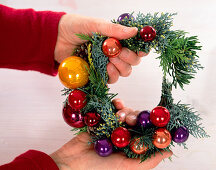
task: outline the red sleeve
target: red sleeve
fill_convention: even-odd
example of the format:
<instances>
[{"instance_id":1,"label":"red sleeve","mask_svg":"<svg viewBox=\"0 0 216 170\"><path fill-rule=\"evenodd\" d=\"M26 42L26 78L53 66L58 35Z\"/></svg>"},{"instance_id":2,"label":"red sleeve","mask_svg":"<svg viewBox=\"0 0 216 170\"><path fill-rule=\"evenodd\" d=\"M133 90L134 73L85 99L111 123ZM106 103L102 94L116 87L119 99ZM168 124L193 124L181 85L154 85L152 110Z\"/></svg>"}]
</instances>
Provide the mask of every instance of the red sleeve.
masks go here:
<instances>
[{"instance_id":1,"label":"red sleeve","mask_svg":"<svg viewBox=\"0 0 216 170\"><path fill-rule=\"evenodd\" d=\"M45 153L38 151L34 150L30 150L26 152L17 157L10 163L0 166L0 170L59 170L59 169L55 163L52 159L52 158L45 154Z\"/></svg>"},{"instance_id":2,"label":"red sleeve","mask_svg":"<svg viewBox=\"0 0 216 170\"><path fill-rule=\"evenodd\" d=\"M66 14L62 12L40 11L35 11L32 9L15 9L0 5L0 68L9 68L23 70L34 70L43 73L51 75L57 75L57 64L54 60L54 51L56 43L58 31L58 24L61 16Z\"/></svg>"}]
</instances>

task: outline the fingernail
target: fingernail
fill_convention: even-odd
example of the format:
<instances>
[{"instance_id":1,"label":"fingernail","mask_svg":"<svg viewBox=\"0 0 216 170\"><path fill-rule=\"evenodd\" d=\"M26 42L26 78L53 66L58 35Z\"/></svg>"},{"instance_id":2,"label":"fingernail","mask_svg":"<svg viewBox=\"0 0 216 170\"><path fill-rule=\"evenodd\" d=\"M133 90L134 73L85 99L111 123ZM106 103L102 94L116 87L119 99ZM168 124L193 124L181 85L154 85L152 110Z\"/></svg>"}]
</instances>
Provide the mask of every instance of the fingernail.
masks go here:
<instances>
[{"instance_id":1,"label":"fingernail","mask_svg":"<svg viewBox=\"0 0 216 170\"><path fill-rule=\"evenodd\" d=\"M137 116L135 115L129 115L129 117L128 115L129 119L134 120L136 120Z\"/></svg>"},{"instance_id":2,"label":"fingernail","mask_svg":"<svg viewBox=\"0 0 216 170\"><path fill-rule=\"evenodd\" d=\"M119 120L122 121L124 120L126 115L125 112L117 112L117 115L120 117Z\"/></svg>"},{"instance_id":3,"label":"fingernail","mask_svg":"<svg viewBox=\"0 0 216 170\"><path fill-rule=\"evenodd\" d=\"M131 30L136 29L137 32L138 30L138 28L136 27L126 27L122 29L124 30L123 31L127 33L133 31Z\"/></svg>"}]
</instances>

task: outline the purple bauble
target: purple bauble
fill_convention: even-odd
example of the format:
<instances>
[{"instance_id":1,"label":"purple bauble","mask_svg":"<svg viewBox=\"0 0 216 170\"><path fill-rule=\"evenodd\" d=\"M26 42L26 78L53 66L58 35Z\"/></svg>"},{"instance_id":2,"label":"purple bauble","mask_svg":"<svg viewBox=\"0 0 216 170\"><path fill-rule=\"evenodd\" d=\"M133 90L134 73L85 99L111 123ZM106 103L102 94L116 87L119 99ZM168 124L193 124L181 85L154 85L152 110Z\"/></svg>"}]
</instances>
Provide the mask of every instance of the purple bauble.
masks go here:
<instances>
[{"instance_id":1,"label":"purple bauble","mask_svg":"<svg viewBox=\"0 0 216 170\"><path fill-rule=\"evenodd\" d=\"M152 126L152 124L150 120L150 111L146 110L145 110L141 112L140 112L137 118L137 125L140 126L144 127L144 128Z\"/></svg>"},{"instance_id":2,"label":"purple bauble","mask_svg":"<svg viewBox=\"0 0 216 170\"><path fill-rule=\"evenodd\" d=\"M117 22L120 22L125 18L131 19L133 22L135 19L131 14L127 13L124 13L122 14L118 17Z\"/></svg>"},{"instance_id":3,"label":"purple bauble","mask_svg":"<svg viewBox=\"0 0 216 170\"><path fill-rule=\"evenodd\" d=\"M189 136L189 132L187 128L182 126L176 129L172 130L172 140L177 143L181 143L185 142L188 138Z\"/></svg>"},{"instance_id":4,"label":"purple bauble","mask_svg":"<svg viewBox=\"0 0 216 170\"><path fill-rule=\"evenodd\" d=\"M97 154L103 157L109 156L112 152L113 151L113 147L111 143L108 139L100 139L96 141L94 145L94 148Z\"/></svg>"}]
</instances>

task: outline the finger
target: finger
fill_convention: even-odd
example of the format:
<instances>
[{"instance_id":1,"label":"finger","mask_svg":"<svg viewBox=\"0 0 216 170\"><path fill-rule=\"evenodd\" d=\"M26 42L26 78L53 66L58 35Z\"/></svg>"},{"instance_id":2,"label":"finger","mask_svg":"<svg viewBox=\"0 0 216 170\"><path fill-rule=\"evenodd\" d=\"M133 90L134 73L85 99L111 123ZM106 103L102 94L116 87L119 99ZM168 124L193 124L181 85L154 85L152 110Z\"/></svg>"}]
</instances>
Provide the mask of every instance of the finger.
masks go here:
<instances>
[{"instance_id":1,"label":"finger","mask_svg":"<svg viewBox=\"0 0 216 170\"><path fill-rule=\"evenodd\" d=\"M120 40L123 39L127 39L133 37L137 34L138 30L136 27L128 27L118 24L116 24L105 21L100 20L97 24L97 32L99 32L103 35L110 37L114 37Z\"/></svg>"},{"instance_id":2,"label":"finger","mask_svg":"<svg viewBox=\"0 0 216 170\"><path fill-rule=\"evenodd\" d=\"M173 155L172 151L169 152L165 151L161 151L161 153L157 152L154 157L154 155L151 155L153 156L145 161L145 162L148 166L150 169L154 168L164 159L168 158Z\"/></svg>"},{"instance_id":3,"label":"finger","mask_svg":"<svg viewBox=\"0 0 216 170\"><path fill-rule=\"evenodd\" d=\"M138 57L136 53L132 51L127 48L123 47L121 52L119 56L118 57L123 61L129 64L135 66L133 65L137 65L141 62L141 58L139 56Z\"/></svg>"},{"instance_id":4,"label":"finger","mask_svg":"<svg viewBox=\"0 0 216 170\"><path fill-rule=\"evenodd\" d=\"M131 74L132 70L132 69L131 65L123 61L118 57L114 57L116 58L109 58L110 62L116 67L119 72L120 76L125 77L129 76Z\"/></svg>"},{"instance_id":5,"label":"finger","mask_svg":"<svg viewBox=\"0 0 216 170\"><path fill-rule=\"evenodd\" d=\"M126 116L126 123L131 126L135 126L137 121L137 117L140 112L141 111L136 111L132 112Z\"/></svg>"},{"instance_id":6,"label":"finger","mask_svg":"<svg viewBox=\"0 0 216 170\"><path fill-rule=\"evenodd\" d=\"M124 108L120 110L116 113L117 114L115 115L120 117L119 121L124 122L126 121L127 114L128 116L132 111L133 113L133 109L129 108L125 108L127 107Z\"/></svg>"},{"instance_id":7,"label":"finger","mask_svg":"<svg viewBox=\"0 0 216 170\"><path fill-rule=\"evenodd\" d=\"M117 98L112 101L116 109L119 110L123 109L125 107L123 101L121 99Z\"/></svg>"},{"instance_id":8,"label":"finger","mask_svg":"<svg viewBox=\"0 0 216 170\"><path fill-rule=\"evenodd\" d=\"M111 63L109 62L107 65L107 70L109 78L108 83L111 84L115 83L118 79L119 77L119 72L115 66Z\"/></svg>"},{"instance_id":9,"label":"finger","mask_svg":"<svg viewBox=\"0 0 216 170\"><path fill-rule=\"evenodd\" d=\"M143 57L148 55L150 53L146 53L142 51L138 51L140 52L137 52L137 54L139 57Z\"/></svg>"},{"instance_id":10,"label":"finger","mask_svg":"<svg viewBox=\"0 0 216 170\"><path fill-rule=\"evenodd\" d=\"M136 158L138 159L132 159L128 158L123 161L122 163L122 167L124 170L124 167L136 167L137 170L148 170L156 167L162 160L171 156L172 154L171 150L170 152L168 152L162 151L162 154L157 152L155 155L151 155L151 158L146 159L144 162L140 163L140 159Z\"/></svg>"}]
</instances>

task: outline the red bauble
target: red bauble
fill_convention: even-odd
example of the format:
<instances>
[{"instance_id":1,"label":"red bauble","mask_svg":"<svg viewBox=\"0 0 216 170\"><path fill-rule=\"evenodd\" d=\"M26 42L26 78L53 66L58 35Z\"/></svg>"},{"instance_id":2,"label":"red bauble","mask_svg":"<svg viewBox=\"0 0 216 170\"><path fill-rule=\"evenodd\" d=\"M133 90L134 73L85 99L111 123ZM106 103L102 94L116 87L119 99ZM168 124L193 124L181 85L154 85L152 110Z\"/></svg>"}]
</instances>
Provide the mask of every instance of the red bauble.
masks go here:
<instances>
[{"instance_id":1,"label":"red bauble","mask_svg":"<svg viewBox=\"0 0 216 170\"><path fill-rule=\"evenodd\" d=\"M122 46L118 39L114 38L108 38L103 42L102 49L104 54L108 57L115 57L119 55L122 49Z\"/></svg>"},{"instance_id":2,"label":"red bauble","mask_svg":"<svg viewBox=\"0 0 216 170\"><path fill-rule=\"evenodd\" d=\"M84 120L87 126L92 127L98 124L101 118L101 117L98 113L88 112L90 113L86 113L84 117Z\"/></svg>"},{"instance_id":3,"label":"red bauble","mask_svg":"<svg viewBox=\"0 0 216 170\"><path fill-rule=\"evenodd\" d=\"M111 140L114 145L120 148L122 148L128 145L130 141L131 136L129 131L125 128L121 127L116 128L112 133L111 136Z\"/></svg>"},{"instance_id":4,"label":"red bauble","mask_svg":"<svg viewBox=\"0 0 216 170\"><path fill-rule=\"evenodd\" d=\"M160 106L155 107L151 112L150 115L150 120L152 123L153 124L158 127L163 127L167 125L169 123L170 119L170 114L168 110L164 107Z\"/></svg>"},{"instance_id":5,"label":"red bauble","mask_svg":"<svg viewBox=\"0 0 216 170\"><path fill-rule=\"evenodd\" d=\"M78 111L73 110L68 104L66 104L63 109L63 117L66 123L72 127L79 128L83 127L85 126L84 119L81 113Z\"/></svg>"},{"instance_id":6,"label":"red bauble","mask_svg":"<svg viewBox=\"0 0 216 170\"><path fill-rule=\"evenodd\" d=\"M84 108L87 102L86 99L86 95L83 91L79 90L74 90L69 94L68 101L70 106L75 110L79 110L83 108L83 106Z\"/></svg>"},{"instance_id":7,"label":"red bauble","mask_svg":"<svg viewBox=\"0 0 216 170\"><path fill-rule=\"evenodd\" d=\"M153 136L153 142L152 140L153 145L154 145L158 148L162 149L168 147L171 142L172 137L171 136L170 132L164 128L160 128L156 130L155 131L155 132Z\"/></svg>"},{"instance_id":8,"label":"red bauble","mask_svg":"<svg viewBox=\"0 0 216 170\"><path fill-rule=\"evenodd\" d=\"M150 26L144 26L140 31L140 35L141 37L144 41L145 42L153 41L154 40L156 36L156 32L154 28Z\"/></svg>"},{"instance_id":9,"label":"red bauble","mask_svg":"<svg viewBox=\"0 0 216 170\"><path fill-rule=\"evenodd\" d=\"M130 148L134 153L138 154L142 154L146 152L148 148L148 146L144 146L144 143L139 145L140 141L140 138L135 138L135 140L134 138L130 144Z\"/></svg>"}]
</instances>

